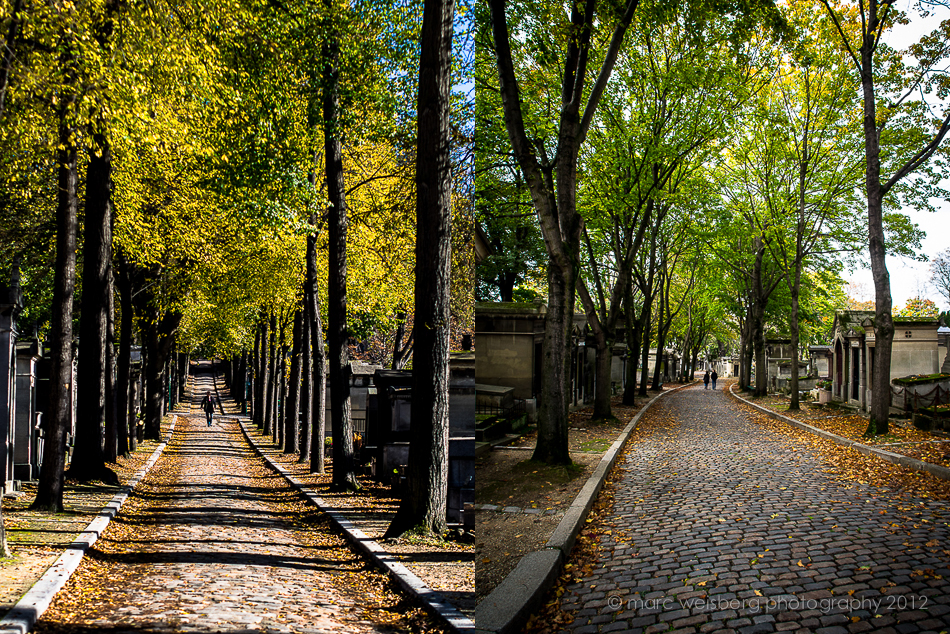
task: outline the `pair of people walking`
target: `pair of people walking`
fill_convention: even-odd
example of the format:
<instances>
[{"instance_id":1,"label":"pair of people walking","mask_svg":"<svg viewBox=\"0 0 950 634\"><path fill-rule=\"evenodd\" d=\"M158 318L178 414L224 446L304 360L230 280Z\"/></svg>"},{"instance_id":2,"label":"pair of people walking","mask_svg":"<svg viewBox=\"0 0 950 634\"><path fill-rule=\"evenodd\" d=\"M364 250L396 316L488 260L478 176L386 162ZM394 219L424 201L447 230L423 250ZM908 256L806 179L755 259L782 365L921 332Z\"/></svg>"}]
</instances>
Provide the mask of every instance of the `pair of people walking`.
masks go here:
<instances>
[{"instance_id":1,"label":"pair of people walking","mask_svg":"<svg viewBox=\"0 0 950 634\"><path fill-rule=\"evenodd\" d=\"M213 415L215 408L215 399L211 391L209 390L202 400L200 405L202 409L206 414L207 425L212 426Z\"/></svg>"},{"instance_id":2,"label":"pair of people walking","mask_svg":"<svg viewBox=\"0 0 950 634\"><path fill-rule=\"evenodd\" d=\"M712 389L715 390L718 377L717 373L714 369L711 373L708 369L703 377L704 385L704 389L709 389L709 384L711 380L712 383Z\"/></svg>"}]
</instances>

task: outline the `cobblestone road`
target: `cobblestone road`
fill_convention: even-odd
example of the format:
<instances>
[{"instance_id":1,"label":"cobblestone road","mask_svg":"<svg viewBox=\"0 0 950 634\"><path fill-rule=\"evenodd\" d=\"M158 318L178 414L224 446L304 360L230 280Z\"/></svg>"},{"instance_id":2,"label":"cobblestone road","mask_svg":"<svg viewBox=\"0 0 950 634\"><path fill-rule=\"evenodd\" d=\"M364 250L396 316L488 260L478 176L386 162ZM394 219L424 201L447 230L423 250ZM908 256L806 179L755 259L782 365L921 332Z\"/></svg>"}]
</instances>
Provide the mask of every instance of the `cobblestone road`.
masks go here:
<instances>
[{"instance_id":1,"label":"cobblestone road","mask_svg":"<svg viewBox=\"0 0 950 634\"><path fill-rule=\"evenodd\" d=\"M179 418L173 440L158 463L39 623L38 632L349 632L390 631L367 621L361 614L361 598L337 584L341 570L358 569L363 565L334 533L319 534L302 519L299 498L251 452L234 423L218 421L209 429L196 402L211 385L210 376L198 379L191 415Z\"/></svg>"},{"instance_id":2,"label":"cobblestone road","mask_svg":"<svg viewBox=\"0 0 950 634\"><path fill-rule=\"evenodd\" d=\"M577 634L596 632L813 632L832 634L855 632L944 632L950 630L950 508L946 503L906 498L856 485L849 489L832 479L815 451L799 440L769 431L726 394L697 387L667 395L651 408L641 424L649 439L632 446L626 457L625 474L616 487L614 511L603 520L613 534L602 538L600 558L591 574L567 588L561 606L577 615L570 630Z\"/></svg>"}]
</instances>

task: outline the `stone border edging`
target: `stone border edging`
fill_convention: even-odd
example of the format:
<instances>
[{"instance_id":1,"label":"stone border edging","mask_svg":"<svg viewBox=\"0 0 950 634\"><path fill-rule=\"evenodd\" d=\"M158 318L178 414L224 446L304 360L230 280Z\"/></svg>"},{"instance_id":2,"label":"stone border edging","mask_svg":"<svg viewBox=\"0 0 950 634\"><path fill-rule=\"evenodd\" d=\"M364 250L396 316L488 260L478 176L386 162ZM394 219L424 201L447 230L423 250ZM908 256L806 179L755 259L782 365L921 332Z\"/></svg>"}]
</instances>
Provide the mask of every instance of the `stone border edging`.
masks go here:
<instances>
[{"instance_id":1,"label":"stone border edging","mask_svg":"<svg viewBox=\"0 0 950 634\"><path fill-rule=\"evenodd\" d=\"M283 467L268 457L252 438L244 419L234 415L226 415L221 418L230 418L237 422L250 445L265 461L268 466L277 472L312 503L329 516L332 522L341 529L345 537L375 564L390 575L407 592L420 600L429 611L439 617L454 631L470 632L474 630L474 623L439 593L430 589L413 573L404 565L391 556L385 549L358 528L338 509L329 505L301 482L288 473Z\"/></svg>"},{"instance_id":2,"label":"stone border edging","mask_svg":"<svg viewBox=\"0 0 950 634\"><path fill-rule=\"evenodd\" d=\"M510 634L518 630L541 602L546 592L553 586L562 567L566 561L609 472L615 464L629 437L643 416L656 401L668 394L693 386L696 381L657 394L647 402L627 425L604 455L566 512L548 541L541 550L531 552L522 557L515 569L485 598L477 604L475 614L477 632L504 634Z\"/></svg>"},{"instance_id":3,"label":"stone border edging","mask_svg":"<svg viewBox=\"0 0 950 634\"><path fill-rule=\"evenodd\" d=\"M950 480L950 468L944 467L892 452L869 446L832 433L783 415L756 404L738 395L731 387L730 394L734 397L772 418L786 423L819 436L843 446L850 447L864 454L871 456L876 456L886 461L904 466L920 472L925 472L945 480Z\"/></svg>"},{"instance_id":4,"label":"stone border edging","mask_svg":"<svg viewBox=\"0 0 950 634\"><path fill-rule=\"evenodd\" d=\"M160 457L173 435L178 414L173 414L172 422L167 438L157 446L145 464L99 512L97 518L93 520L80 535L25 594L21 598L0 622L0 634L26 634L32 630L38 620L49 607L55 595L66 583L78 567L86 552L98 539L111 521L115 517L133 489L141 482Z\"/></svg>"}]
</instances>

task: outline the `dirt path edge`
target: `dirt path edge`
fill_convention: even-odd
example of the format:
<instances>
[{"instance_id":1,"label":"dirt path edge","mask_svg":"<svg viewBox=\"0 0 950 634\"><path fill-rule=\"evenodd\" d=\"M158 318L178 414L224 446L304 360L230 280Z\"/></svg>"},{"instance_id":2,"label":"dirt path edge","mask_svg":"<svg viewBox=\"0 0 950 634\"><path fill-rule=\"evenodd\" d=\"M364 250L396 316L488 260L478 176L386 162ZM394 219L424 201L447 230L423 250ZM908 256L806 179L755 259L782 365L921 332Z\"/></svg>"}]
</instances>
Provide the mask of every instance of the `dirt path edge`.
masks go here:
<instances>
[{"instance_id":1,"label":"dirt path edge","mask_svg":"<svg viewBox=\"0 0 950 634\"><path fill-rule=\"evenodd\" d=\"M178 414L172 416L171 427L165 440L157 446L146 463L99 512L97 518L92 521L79 536L15 605L0 622L0 634L28 634L42 615L49 607L56 593L64 586L80 564L87 550L95 543L118 512L133 490L147 474L158 460L173 436Z\"/></svg>"},{"instance_id":2,"label":"dirt path edge","mask_svg":"<svg viewBox=\"0 0 950 634\"><path fill-rule=\"evenodd\" d=\"M566 561L608 474L616 462L630 436L644 415L656 401L666 395L693 386L695 382L667 390L653 396L630 421L604 455L574 500L543 549L526 554L511 573L488 595L475 607L475 620L476 634L510 634L520 630L530 614L536 610L546 593L553 585Z\"/></svg>"}]
</instances>

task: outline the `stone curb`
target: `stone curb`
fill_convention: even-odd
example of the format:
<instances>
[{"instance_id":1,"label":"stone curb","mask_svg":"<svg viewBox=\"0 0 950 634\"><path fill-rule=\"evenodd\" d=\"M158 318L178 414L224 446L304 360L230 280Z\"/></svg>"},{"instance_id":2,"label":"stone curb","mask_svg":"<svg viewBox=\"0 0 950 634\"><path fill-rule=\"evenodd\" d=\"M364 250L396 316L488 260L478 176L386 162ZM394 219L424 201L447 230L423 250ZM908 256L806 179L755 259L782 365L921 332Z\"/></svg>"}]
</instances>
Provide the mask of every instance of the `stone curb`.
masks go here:
<instances>
[{"instance_id":1,"label":"stone curb","mask_svg":"<svg viewBox=\"0 0 950 634\"><path fill-rule=\"evenodd\" d=\"M904 466L920 472L925 472L945 480L950 480L950 468L944 467L892 452L869 446L832 433L783 415L756 404L738 395L734 390L730 389L730 395L772 418L786 423L824 438L846 447L851 447L864 454L871 456L876 456L886 461Z\"/></svg>"},{"instance_id":2,"label":"stone curb","mask_svg":"<svg viewBox=\"0 0 950 634\"><path fill-rule=\"evenodd\" d=\"M429 611L441 619L454 631L472 632L475 624L439 593L428 588L418 577L358 528L338 509L331 506L302 483L291 475L280 465L269 458L252 438L245 420L237 416L224 416L238 423L246 439L257 454L263 458L269 467L277 472L312 503L329 516L335 525L341 529L347 539L375 564L390 575L404 591L419 599Z\"/></svg>"},{"instance_id":3,"label":"stone curb","mask_svg":"<svg viewBox=\"0 0 950 634\"><path fill-rule=\"evenodd\" d=\"M97 518L92 521L80 535L16 604L0 622L0 634L26 634L32 630L38 620L50 605L55 595L66 583L78 567L87 550L96 542L111 521L115 517L133 489L138 485L158 460L173 435L178 416L174 414L167 438L157 446L145 464L98 514Z\"/></svg>"},{"instance_id":4,"label":"stone curb","mask_svg":"<svg viewBox=\"0 0 950 634\"><path fill-rule=\"evenodd\" d=\"M566 561L609 472L614 465L629 437L643 416L656 401L666 395L695 385L691 383L659 393L650 399L627 425L604 455L596 468L570 506L542 550L526 554L511 573L486 597L476 606L475 619L478 634L485 633L510 634L517 631L523 626L529 615L536 610L547 591L553 586L562 567Z\"/></svg>"}]
</instances>

